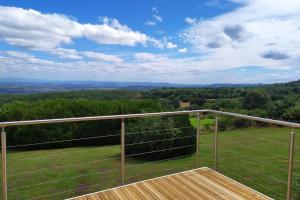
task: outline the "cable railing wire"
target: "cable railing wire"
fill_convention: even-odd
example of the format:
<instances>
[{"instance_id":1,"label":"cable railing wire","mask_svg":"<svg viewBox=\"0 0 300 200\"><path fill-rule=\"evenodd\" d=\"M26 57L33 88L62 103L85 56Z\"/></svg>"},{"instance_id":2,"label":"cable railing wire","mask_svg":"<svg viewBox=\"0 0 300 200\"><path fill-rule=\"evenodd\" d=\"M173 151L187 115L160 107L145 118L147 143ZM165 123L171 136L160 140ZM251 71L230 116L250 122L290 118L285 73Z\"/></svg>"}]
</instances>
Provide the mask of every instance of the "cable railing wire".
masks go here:
<instances>
[{"instance_id":1,"label":"cable railing wire","mask_svg":"<svg viewBox=\"0 0 300 200\"><path fill-rule=\"evenodd\" d=\"M137 168L142 166L144 165L163 162L174 160L185 158L189 157L195 154L187 154L189 155L179 156L175 157L166 159L162 159L154 161L147 162L136 164L134 164L134 166L127 167L127 169Z\"/></svg>"},{"instance_id":2,"label":"cable railing wire","mask_svg":"<svg viewBox=\"0 0 300 200\"><path fill-rule=\"evenodd\" d=\"M248 156L246 156L235 152L233 151L227 150L222 152L227 153L231 153L239 156L255 163L258 163L267 165L273 168L275 168L282 171L286 173L287 171L287 169L284 169L273 165L267 162L260 161L248 158L250 157Z\"/></svg>"},{"instance_id":3,"label":"cable railing wire","mask_svg":"<svg viewBox=\"0 0 300 200\"><path fill-rule=\"evenodd\" d=\"M265 185L263 185L257 182L258 181L254 182L253 183L252 179L247 178L249 177L241 177L240 174L235 173L233 169L232 171L231 169L230 174L233 174L240 179L244 180L245 182L249 182L253 184L251 185L254 185L259 186L265 190L276 194L281 197L284 197L284 195L278 192L271 189L266 188ZM225 174L224 171L221 170L223 174Z\"/></svg>"},{"instance_id":4,"label":"cable railing wire","mask_svg":"<svg viewBox=\"0 0 300 200\"><path fill-rule=\"evenodd\" d=\"M98 184L94 184L86 186L83 186L78 189L79 188L76 188L59 192L50 194L40 196L29 199L27 200L36 200L48 198L58 195L74 192L76 190L87 190L85 189L90 188L102 185L102 183Z\"/></svg>"},{"instance_id":5,"label":"cable railing wire","mask_svg":"<svg viewBox=\"0 0 300 200\"><path fill-rule=\"evenodd\" d=\"M53 154L49 155L36 156L28 158L11 158L8 162L8 164L10 160L15 161L13 162L18 161L31 161L38 160L46 158L57 157L57 153L59 153L59 155L69 155L90 151L98 151L98 149L95 149L87 148L76 151L72 150L78 148L83 148L81 147L70 147L69 149L73 151L69 152L53 152ZM104 146L96 146L99 147L106 147Z\"/></svg>"},{"instance_id":6,"label":"cable railing wire","mask_svg":"<svg viewBox=\"0 0 300 200\"><path fill-rule=\"evenodd\" d=\"M263 174L262 173L262 172L253 168L249 168L243 167L241 164L239 167L245 170L245 171L250 169L251 172L255 172L255 173L259 174L260 178L262 176L272 180L273 181L286 185L287 185L287 182L280 180L271 176L270 176ZM233 159L229 159L223 158L223 159L227 161L231 160ZM222 159L222 158L220 159L221 161Z\"/></svg>"},{"instance_id":7,"label":"cable railing wire","mask_svg":"<svg viewBox=\"0 0 300 200\"><path fill-rule=\"evenodd\" d=\"M269 154L271 153L266 151L259 149L261 148L255 148L250 144L242 143L231 140L230 141L227 139L223 139L222 137L222 141L219 143L225 142L223 143L229 144L233 143L240 147L242 147L244 150L246 146L247 149L251 149L257 151L261 153ZM282 160L283 158L275 156L271 156L271 158L278 159L278 160Z\"/></svg>"},{"instance_id":8,"label":"cable railing wire","mask_svg":"<svg viewBox=\"0 0 300 200\"><path fill-rule=\"evenodd\" d=\"M131 132L126 133L126 135L138 134L143 133L147 133L158 132L167 131L179 129L183 129L194 128L193 126L188 126L184 127L177 127L165 129L160 129L147 131L143 131Z\"/></svg>"},{"instance_id":9,"label":"cable railing wire","mask_svg":"<svg viewBox=\"0 0 300 200\"><path fill-rule=\"evenodd\" d=\"M143 142L131 143L124 145L127 146L138 145L152 143L156 142L169 141L181 139L196 137L195 135L191 136L187 136L174 138L170 138L158 140L155 140Z\"/></svg>"},{"instance_id":10,"label":"cable railing wire","mask_svg":"<svg viewBox=\"0 0 300 200\"><path fill-rule=\"evenodd\" d=\"M27 144L19 145L7 146L7 148L12 148L25 147L41 145L49 144L53 144L69 142L79 141L93 139L105 138L109 137L113 137L120 136L120 134L115 134L111 135L95 136L83 138L77 138L62 140L58 140L46 142L42 142L36 143Z\"/></svg>"},{"instance_id":11,"label":"cable railing wire","mask_svg":"<svg viewBox=\"0 0 300 200\"><path fill-rule=\"evenodd\" d=\"M153 153L161 152L166 151L179 149L184 148L191 147L195 146L194 147L197 145L185 145L187 146L173 147L175 148L164 149L153 151L146 152L134 154L127 155L124 157L131 157L143 155Z\"/></svg>"},{"instance_id":12,"label":"cable railing wire","mask_svg":"<svg viewBox=\"0 0 300 200\"><path fill-rule=\"evenodd\" d=\"M27 189L34 187L50 184L64 181L75 179L79 178L93 175L98 174L102 174L102 170L101 172L97 171L98 172L89 173L76 176L69 177L60 179L53 180L51 181L47 181L39 183L29 185L18 187L8 188L8 191L22 190ZM118 169L119 171L119 168L116 168L112 169L104 170L104 172L109 172L114 171ZM104 174L102 175L110 175L106 173Z\"/></svg>"},{"instance_id":13,"label":"cable railing wire","mask_svg":"<svg viewBox=\"0 0 300 200\"><path fill-rule=\"evenodd\" d=\"M25 175L36 172L40 173L41 172L47 171L51 171L63 168L66 168L72 166L76 166L85 165L93 163L96 163L109 160L114 160L120 158L120 156L114 156L116 157L111 157L103 159L96 160L90 161L85 161L77 163L70 164L47 168L29 170L20 172L14 173L8 177L12 177Z\"/></svg>"},{"instance_id":14,"label":"cable railing wire","mask_svg":"<svg viewBox=\"0 0 300 200\"><path fill-rule=\"evenodd\" d=\"M153 171L149 173L147 173L131 176L124 178L126 179L130 179L142 176L152 175L156 173L164 172L165 171L169 171L177 169L187 168L190 166L185 166L187 167L177 167L169 168L153 172Z\"/></svg>"}]
</instances>

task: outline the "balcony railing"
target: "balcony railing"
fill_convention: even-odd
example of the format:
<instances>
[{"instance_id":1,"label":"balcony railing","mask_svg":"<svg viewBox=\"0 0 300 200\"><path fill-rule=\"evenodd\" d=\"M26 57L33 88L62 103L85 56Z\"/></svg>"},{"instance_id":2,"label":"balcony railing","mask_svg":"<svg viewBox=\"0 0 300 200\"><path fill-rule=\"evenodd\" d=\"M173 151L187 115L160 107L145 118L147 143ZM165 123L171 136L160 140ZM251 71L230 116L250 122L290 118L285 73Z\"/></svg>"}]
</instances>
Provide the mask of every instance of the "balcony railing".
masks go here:
<instances>
[{"instance_id":1,"label":"balcony railing","mask_svg":"<svg viewBox=\"0 0 300 200\"><path fill-rule=\"evenodd\" d=\"M1 131L2 171L2 190L3 200L19 198L14 195L10 198L9 193L19 190L29 190L35 187L43 187L49 184L59 183L63 181L71 181L78 178L97 175L98 171L94 172L65 177L58 179L42 181L31 184L25 184L19 180L14 182L12 186L8 187L9 180L19 176L25 177L30 175L35 172L42 173L46 171L63 169L67 170L72 164L60 165L49 169L37 167L27 170L15 172L8 177L7 172L8 166L7 161L8 149L30 147L37 145L42 145L53 144L83 140L93 140L104 139L110 137L120 137L120 152L119 156L111 156L108 158L103 158L76 163L76 165L89 164L101 162L120 158L119 166L120 170L117 174L120 180L119 185L136 181L138 177L147 177L151 175L150 173L140 174L137 175L129 171L137 165L147 165L148 167L159 162L161 163L178 159L183 159L191 155L193 168L212 164L213 169L258 189L259 191L280 199L294 199L297 188L300 183L300 168L294 166L295 161L299 166L300 162L299 157L295 157L295 153L298 148L296 138L295 129L300 128L300 124L276 120L257 117L233 113L211 110L192 110L190 111L183 111L135 114L83 117L55 119L4 122L0 122ZM38 143L10 146L6 144L7 140L6 137L10 132L5 133L10 127L66 123L100 121L105 120L120 120L120 132L118 133L66 140L38 142ZM126 122L135 119L142 119L148 117L170 117L179 115L186 115L193 116L196 120L195 135L189 135L173 138L160 138L148 141L126 143L126 136L137 133L126 132ZM221 129L220 118L224 117L236 118L264 123L274 126L283 127L284 134L289 134L288 140L275 139L262 137L258 134L254 135L248 134L246 138L250 141L243 141L237 140L239 133L244 131L238 129L235 136L228 139L225 131ZM184 148L195 147L197 153L181 156L175 156L143 163L134 164L130 169L126 165L126 161L139 156L169 151L184 149ZM154 150L138 153L126 154L126 149L130 146L147 144L151 143L154 147L157 142L179 141L188 138L197 140L195 144L180 145L171 148ZM247 151L254 152L258 155L273 156L275 159L277 150L287 153L285 158L279 158L279 162L285 162L279 167L261 157L257 158L248 154L244 154L243 151ZM39 194L29 199L54 199L54 195L66 193L70 192L73 196L74 189L68 189L59 192L51 191L47 194L41 195ZM204 131L200 121L206 116L214 117L214 125L212 133ZM248 161L246 166L240 166L239 170L245 172L249 170L254 174L246 174L246 177L241 177L241 174L234 174L236 170L231 167L230 163L244 161ZM260 176L270 180L267 185L259 181L252 183L249 181L251 176ZM270 183L277 184L281 184L279 191L268 191L270 187ZM163 170L155 171L156 174L160 173L163 174L176 170L173 168L168 168ZM259 144L276 144L267 149L260 148ZM107 167L100 172L111 172L117 170ZM83 184L82 188L91 187L99 187L98 183L87 186ZM77 155L84 155L89 149L80 150ZM27 159L20 156L16 157L21 161ZM168 129L154 130L162 133ZM176 127L176 129L184 129L190 127ZM32 159L39 159L39 155L35 155ZM212 159L208 159L211 153ZM248 167L249 164L256 164ZM147 130L143 132L147 135ZM51 155L55 160L55 155ZM22 183L21 186L16 183Z\"/></svg>"}]
</instances>

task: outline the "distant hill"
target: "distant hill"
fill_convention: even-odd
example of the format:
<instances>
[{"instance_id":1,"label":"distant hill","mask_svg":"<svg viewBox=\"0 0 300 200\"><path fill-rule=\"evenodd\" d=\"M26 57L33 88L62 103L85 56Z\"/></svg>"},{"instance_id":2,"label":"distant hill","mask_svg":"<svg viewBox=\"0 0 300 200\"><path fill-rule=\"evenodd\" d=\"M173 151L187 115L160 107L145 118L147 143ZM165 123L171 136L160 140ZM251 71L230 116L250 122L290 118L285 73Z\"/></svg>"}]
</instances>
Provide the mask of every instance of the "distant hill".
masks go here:
<instances>
[{"instance_id":1,"label":"distant hill","mask_svg":"<svg viewBox=\"0 0 300 200\"><path fill-rule=\"evenodd\" d=\"M99 89L115 89L138 90L146 90L158 88L211 88L234 87L250 87L257 86L263 84L229 84L219 83L207 85L203 84L187 84L165 83L139 82L130 82L96 81L55 81L32 79L6 78L0 78L0 94L20 94L43 93L57 91L69 91Z\"/></svg>"}]
</instances>

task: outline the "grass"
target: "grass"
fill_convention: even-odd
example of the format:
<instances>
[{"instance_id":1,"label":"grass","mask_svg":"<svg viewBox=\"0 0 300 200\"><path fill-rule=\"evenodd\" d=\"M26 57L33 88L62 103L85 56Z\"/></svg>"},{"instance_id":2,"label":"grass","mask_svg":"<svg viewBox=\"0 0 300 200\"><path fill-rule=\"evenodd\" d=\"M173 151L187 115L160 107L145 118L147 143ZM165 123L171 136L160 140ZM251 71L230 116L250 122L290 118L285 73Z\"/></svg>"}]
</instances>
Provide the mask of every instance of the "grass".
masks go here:
<instances>
[{"instance_id":1,"label":"grass","mask_svg":"<svg viewBox=\"0 0 300 200\"><path fill-rule=\"evenodd\" d=\"M212 126L214 123L214 119L206 118L200 120L200 124L202 127L205 126ZM197 118L193 117L191 117L189 118L191 125L195 128L197 128Z\"/></svg>"},{"instance_id":2,"label":"grass","mask_svg":"<svg viewBox=\"0 0 300 200\"><path fill-rule=\"evenodd\" d=\"M116 146L93 147L83 148L73 148L46 150L26 151L19 152L13 151L9 151L7 158L8 166L8 199L60 199L75 196L113 187L119 185L120 181L120 146ZM218 166L218 170L222 173L276 199L284 199L286 192L286 188L288 156L289 129L285 128L249 128L237 130L219 132ZM130 159L126 159L126 183L133 182L189 169L194 168L196 157L193 155L184 158L159 162L147 163L145 161ZM199 166L213 167L213 134L209 132L201 132L200 143L200 159ZM294 171L295 176L293 184L295 189L299 188L300 180L300 149L296 149ZM296 146L300 147L300 137L297 137Z\"/></svg>"}]
</instances>

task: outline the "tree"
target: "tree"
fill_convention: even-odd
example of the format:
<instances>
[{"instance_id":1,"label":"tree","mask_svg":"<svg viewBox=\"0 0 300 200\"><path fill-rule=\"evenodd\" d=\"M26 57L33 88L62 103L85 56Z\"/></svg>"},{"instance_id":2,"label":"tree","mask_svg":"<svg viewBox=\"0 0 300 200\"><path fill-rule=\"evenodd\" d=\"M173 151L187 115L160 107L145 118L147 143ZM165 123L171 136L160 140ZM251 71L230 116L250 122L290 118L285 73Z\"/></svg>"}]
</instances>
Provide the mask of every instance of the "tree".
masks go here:
<instances>
[{"instance_id":1,"label":"tree","mask_svg":"<svg viewBox=\"0 0 300 200\"><path fill-rule=\"evenodd\" d=\"M265 92L255 91L251 91L249 92L248 92L244 100L243 104L243 108L246 109L265 109L269 107L271 102L270 96L269 94Z\"/></svg>"}]
</instances>

